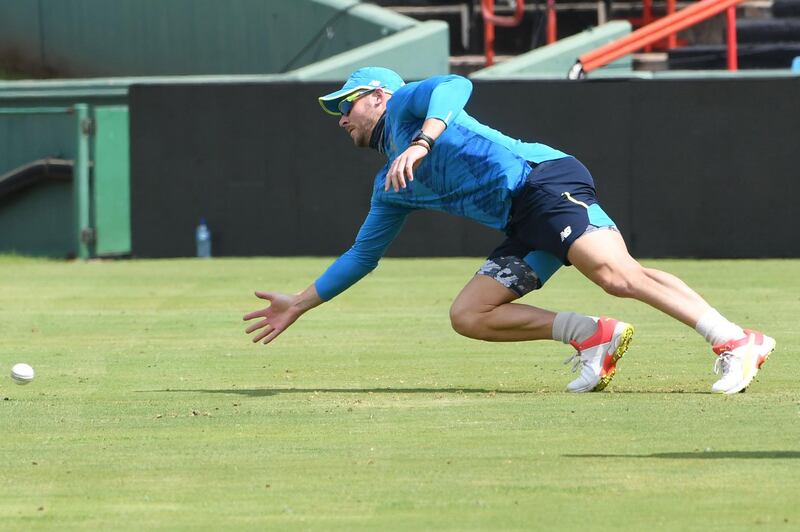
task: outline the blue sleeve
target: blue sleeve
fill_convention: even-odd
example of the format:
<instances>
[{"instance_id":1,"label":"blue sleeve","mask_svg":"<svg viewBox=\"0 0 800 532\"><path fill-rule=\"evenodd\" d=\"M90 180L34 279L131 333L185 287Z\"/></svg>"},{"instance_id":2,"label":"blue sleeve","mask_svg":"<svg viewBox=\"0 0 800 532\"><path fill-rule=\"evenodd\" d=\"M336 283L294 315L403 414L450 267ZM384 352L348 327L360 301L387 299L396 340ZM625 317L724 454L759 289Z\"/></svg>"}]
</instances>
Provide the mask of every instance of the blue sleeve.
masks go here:
<instances>
[{"instance_id":1,"label":"blue sleeve","mask_svg":"<svg viewBox=\"0 0 800 532\"><path fill-rule=\"evenodd\" d=\"M403 113L400 118L406 120L436 118L442 121L447 125L461 112L469 99L472 91L472 84L470 80L457 75L431 77L422 81L409 83L397 92L401 94L405 92L404 96L406 100Z\"/></svg>"},{"instance_id":2,"label":"blue sleeve","mask_svg":"<svg viewBox=\"0 0 800 532\"><path fill-rule=\"evenodd\" d=\"M352 247L335 261L314 283L318 294L323 300L327 301L344 291L377 267L378 261L383 255L386 249L400 231L410 210L387 205L373 201L370 211L360 229Z\"/></svg>"}]
</instances>

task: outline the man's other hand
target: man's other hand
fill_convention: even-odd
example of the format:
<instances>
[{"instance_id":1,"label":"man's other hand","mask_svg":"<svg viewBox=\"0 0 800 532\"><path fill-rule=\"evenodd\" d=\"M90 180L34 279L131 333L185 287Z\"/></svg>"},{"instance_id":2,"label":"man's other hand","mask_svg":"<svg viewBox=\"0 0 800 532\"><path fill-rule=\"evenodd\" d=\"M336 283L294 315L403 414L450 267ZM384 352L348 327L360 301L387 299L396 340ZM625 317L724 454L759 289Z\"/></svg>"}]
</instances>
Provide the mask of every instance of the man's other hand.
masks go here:
<instances>
[{"instance_id":1,"label":"man's other hand","mask_svg":"<svg viewBox=\"0 0 800 532\"><path fill-rule=\"evenodd\" d=\"M401 188L406 188L406 183L414 180L413 172L421 162L422 158L428 154L428 150L422 146L412 144L394 160L391 167L387 173L384 190L387 191L392 187L396 193Z\"/></svg>"}]
</instances>

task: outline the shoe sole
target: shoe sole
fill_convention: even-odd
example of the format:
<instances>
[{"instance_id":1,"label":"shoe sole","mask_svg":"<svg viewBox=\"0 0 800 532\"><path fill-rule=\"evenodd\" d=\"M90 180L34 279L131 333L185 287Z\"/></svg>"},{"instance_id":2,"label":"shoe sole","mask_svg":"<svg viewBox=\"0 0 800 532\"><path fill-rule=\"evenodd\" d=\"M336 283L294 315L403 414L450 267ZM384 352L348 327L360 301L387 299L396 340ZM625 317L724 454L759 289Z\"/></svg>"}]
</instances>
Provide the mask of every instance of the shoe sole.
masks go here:
<instances>
[{"instance_id":1,"label":"shoe sole","mask_svg":"<svg viewBox=\"0 0 800 532\"><path fill-rule=\"evenodd\" d=\"M754 363L749 361L747 365L751 368L749 376L744 379L741 384L727 391L717 392L719 393L728 394L743 393L751 383L762 366L767 360L774 350L776 346L776 341L769 337L769 343L771 344L768 350L764 355L760 355ZM754 356L754 353L750 353L748 357Z\"/></svg>"},{"instance_id":2,"label":"shoe sole","mask_svg":"<svg viewBox=\"0 0 800 532\"><path fill-rule=\"evenodd\" d=\"M627 350L632 340L634 332L634 327L628 323L620 336L620 341L612 357L612 364L605 376L601 377L600 380L596 386L589 391L594 392L599 392L606 388L613 378L616 372L616 363L620 360Z\"/></svg>"}]
</instances>

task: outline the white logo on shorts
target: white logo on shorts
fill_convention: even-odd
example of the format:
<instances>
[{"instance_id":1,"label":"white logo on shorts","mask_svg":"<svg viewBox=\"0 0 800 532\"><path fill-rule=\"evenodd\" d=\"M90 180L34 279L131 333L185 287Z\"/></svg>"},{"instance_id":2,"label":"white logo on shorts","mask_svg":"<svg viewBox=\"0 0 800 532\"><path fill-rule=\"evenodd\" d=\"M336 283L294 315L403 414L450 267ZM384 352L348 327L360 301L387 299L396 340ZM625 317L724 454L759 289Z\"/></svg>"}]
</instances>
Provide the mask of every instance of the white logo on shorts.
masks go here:
<instances>
[{"instance_id":1,"label":"white logo on shorts","mask_svg":"<svg viewBox=\"0 0 800 532\"><path fill-rule=\"evenodd\" d=\"M571 231L571 226L567 226L560 234L561 240L562 242L571 235L572 229Z\"/></svg>"}]
</instances>

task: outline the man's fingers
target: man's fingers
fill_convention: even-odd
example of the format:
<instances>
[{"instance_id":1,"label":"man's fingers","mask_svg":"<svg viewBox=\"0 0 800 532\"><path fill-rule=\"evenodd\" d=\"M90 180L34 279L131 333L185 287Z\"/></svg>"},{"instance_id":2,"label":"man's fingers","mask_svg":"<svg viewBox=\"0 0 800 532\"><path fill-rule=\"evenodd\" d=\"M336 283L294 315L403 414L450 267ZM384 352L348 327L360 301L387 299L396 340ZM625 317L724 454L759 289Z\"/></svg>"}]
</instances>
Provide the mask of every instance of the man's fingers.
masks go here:
<instances>
[{"instance_id":1,"label":"man's fingers","mask_svg":"<svg viewBox=\"0 0 800 532\"><path fill-rule=\"evenodd\" d=\"M246 328L246 333L249 334L256 330L257 330L269 324L269 320L265 319L261 321L251 325L250 326Z\"/></svg>"},{"instance_id":2,"label":"man's fingers","mask_svg":"<svg viewBox=\"0 0 800 532\"><path fill-rule=\"evenodd\" d=\"M267 309L261 309L249 313L243 316L243 320L246 321L259 317L263 317L267 311ZM276 296L276 294L272 292L256 291L255 294L258 298L270 301L271 304Z\"/></svg>"},{"instance_id":3,"label":"man's fingers","mask_svg":"<svg viewBox=\"0 0 800 532\"><path fill-rule=\"evenodd\" d=\"M262 310L257 310L249 313L243 316L243 321L248 321L255 318L262 317L263 317L265 312L266 312L266 309L260 309Z\"/></svg>"},{"instance_id":4,"label":"man's fingers","mask_svg":"<svg viewBox=\"0 0 800 532\"><path fill-rule=\"evenodd\" d=\"M277 337L282 331L275 329L270 333L262 343L265 345L269 343Z\"/></svg>"},{"instance_id":5,"label":"man's fingers","mask_svg":"<svg viewBox=\"0 0 800 532\"><path fill-rule=\"evenodd\" d=\"M393 174L393 179L395 186L395 191L399 191L399 188L405 188L406 186L403 169L404 168L406 157L402 155L395 161L396 165Z\"/></svg>"},{"instance_id":6,"label":"man's fingers","mask_svg":"<svg viewBox=\"0 0 800 532\"><path fill-rule=\"evenodd\" d=\"M413 181L413 163L409 162L407 162L404 168L404 173L408 178L409 181Z\"/></svg>"},{"instance_id":7,"label":"man's fingers","mask_svg":"<svg viewBox=\"0 0 800 532\"><path fill-rule=\"evenodd\" d=\"M413 146L398 156L393 162L390 169L387 173L384 185L384 191L388 191L392 187L396 193L402 188L407 188L407 183L414 180L413 172L421 163L424 156L427 152L417 158L413 158L409 153L411 150L419 147Z\"/></svg>"},{"instance_id":8,"label":"man's fingers","mask_svg":"<svg viewBox=\"0 0 800 532\"><path fill-rule=\"evenodd\" d=\"M398 175L398 160L396 159L393 163L388 174L389 179L391 187L396 191L398 190L397 173Z\"/></svg>"},{"instance_id":9,"label":"man's fingers","mask_svg":"<svg viewBox=\"0 0 800 532\"><path fill-rule=\"evenodd\" d=\"M263 330L253 337L252 342L256 343L260 341L266 337L271 333L274 332L274 328L270 325L266 325Z\"/></svg>"},{"instance_id":10,"label":"man's fingers","mask_svg":"<svg viewBox=\"0 0 800 532\"><path fill-rule=\"evenodd\" d=\"M400 191L399 190L399 186L397 178L396 172L393 171L390 181L390 185L392 189L396 192Z\"/></svg>"}]
</instances>

